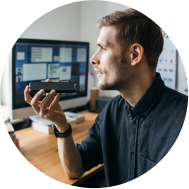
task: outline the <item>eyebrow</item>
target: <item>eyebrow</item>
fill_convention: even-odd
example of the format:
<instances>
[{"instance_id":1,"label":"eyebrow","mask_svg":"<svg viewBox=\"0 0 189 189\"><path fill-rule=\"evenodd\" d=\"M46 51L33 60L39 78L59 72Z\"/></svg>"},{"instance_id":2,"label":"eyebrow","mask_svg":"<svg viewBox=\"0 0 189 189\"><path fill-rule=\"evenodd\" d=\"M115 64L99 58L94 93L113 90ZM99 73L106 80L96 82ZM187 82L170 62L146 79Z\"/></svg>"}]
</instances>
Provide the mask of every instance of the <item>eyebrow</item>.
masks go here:
<instances>
[{"instance_id":1,"label":"eyebrow","mask_svg":"<svg viewBox=\"0 0 189 189\"><path fill-rule=\"evenodd\" d=\"M98 43L97 42L97 46L102 47L102 45Z\"/></svg>"},{"instance_id":2,"label":"eyebrow","mask_svg":"<svg viewBox=\"0 0 189 189\"><path fill-rule=\"evenodd\" d=\"M108 45L109 44L102 45L104 44L97 43L97 46L102 47L107 47Z\"/></svg>"}]
</instances>

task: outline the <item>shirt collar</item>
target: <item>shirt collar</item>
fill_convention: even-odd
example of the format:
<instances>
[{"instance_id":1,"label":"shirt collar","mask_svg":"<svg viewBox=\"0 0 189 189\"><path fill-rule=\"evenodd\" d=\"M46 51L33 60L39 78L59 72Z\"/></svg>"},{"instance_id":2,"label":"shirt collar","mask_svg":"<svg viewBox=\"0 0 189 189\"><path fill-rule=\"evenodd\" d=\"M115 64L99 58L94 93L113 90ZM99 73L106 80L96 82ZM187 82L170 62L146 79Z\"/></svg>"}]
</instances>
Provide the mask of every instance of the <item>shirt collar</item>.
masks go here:
<instances>
[{"instance_id":1,"label":"shirt collar","mask_svg":"<svg viewBox=\"0 0 189 189\"><path fill-rule=\"evenodd\" d=\"M129 106L129 109L132 109L133 112L137 115L142 118L145 118L152 107L161 93L165 85L159 73L156 73L156 78L152 85L150 87L143 96L137 103L134 107L131 107L127 101L127 105Z\"/></svg>"}]
</instances>

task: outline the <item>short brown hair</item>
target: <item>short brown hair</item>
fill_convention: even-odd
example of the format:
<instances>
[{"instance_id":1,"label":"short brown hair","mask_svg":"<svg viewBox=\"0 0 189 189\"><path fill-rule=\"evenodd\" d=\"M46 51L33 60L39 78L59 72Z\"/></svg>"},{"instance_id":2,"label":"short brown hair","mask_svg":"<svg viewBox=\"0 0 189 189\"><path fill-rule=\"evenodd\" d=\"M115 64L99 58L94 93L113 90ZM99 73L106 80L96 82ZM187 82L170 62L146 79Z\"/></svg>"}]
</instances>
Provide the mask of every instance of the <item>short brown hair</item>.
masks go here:
<instances>
[{"instance_id":1,"label":"short brown hair","mask_svg":"<svg viewBox=\"0 0 189 189\"><path fill-rule=\"evenodd\" d=\"M138 43L142 45L144 49L144 53L148 62L149 67L153 69L155 69L157 65L158 59L163 49L163 45L164 43L161 29L158 25L145 15L134 9L128 9L124 11L116 11L104 17L99 20L97 25L100 29L104 26L115 26L116 32L115 36L117 41L120 45L125 50L133 44Z\"/></svg>"}]
</instances>

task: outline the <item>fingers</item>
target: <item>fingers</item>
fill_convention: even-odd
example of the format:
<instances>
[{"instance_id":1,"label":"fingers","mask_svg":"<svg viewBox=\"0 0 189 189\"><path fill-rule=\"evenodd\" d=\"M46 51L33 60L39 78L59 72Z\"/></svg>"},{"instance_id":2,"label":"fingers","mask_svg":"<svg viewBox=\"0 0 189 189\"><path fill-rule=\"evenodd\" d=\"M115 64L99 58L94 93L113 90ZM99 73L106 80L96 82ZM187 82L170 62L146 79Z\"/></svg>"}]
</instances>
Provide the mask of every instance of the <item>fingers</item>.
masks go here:
<instances>
[{"instance_id":1,"label":"fingers","mask_svg":"<svg viewBox=\"0 0 189 189\"><path fill-rule=\"evenodd\" d=\"M43 101L41 103L39 115L42 117L46 114L48 110L47 107L50 105L54 98L55 90L52 90L45 98L44 100L43 98Z\"/></svg>"},{"instance_id":2,"label":"fingers","mask_svg":"<svg viewBox=\"0 0 189 189\"><path fill-rule=\"evenodd\" d=\"M54 99L56 97L54 96L52 97L51 98L48 103L47 106L48 108Z\"/></svg>"},{"instance_id":3,"label":"fingers","mask_svg":"<svg viewBox=\"0 0 189 189\"><path fill-rule=\"evenodd\" d=\"M31 104L36 113L39 114L40 110L39 103L38 103L40 99L43 95L45 91L42 89L38 92L37 92L31 101Z\"/></svg>"},{"instance_id":4,"label":"fingers","mask_svg":"<svg viewBox=\"0 0 189 189\"><path fill-rule=\"evenodd\" d=\"M51 93L48 93L45 99L41 102L39 101L41 97L42 97L45 92L42 88L39 92L37 92L33 98L31 96L30 98L29 90L29 86L26 86L25 90L24 91L24 97L26 102L31 105L34 110L35 110L36 114L40 115L42 117L45 115L48 110L47 107L49 107L54 100L55 99L54 94L55 94L55 90L52 90ZM49 79L47 79L46 82L51 82L51 80Z\"/></svg>"},{"instance_id":5,"label":"fingers","mask_svg":"<svg viewBox=\"0 0 189 189\"><path fill-rule=\"evenodd\" d=\"M52 102L49 109L49 113L50 115L52 111L53 112L56 107L56 106L58 103L58 102L61 97L61 93L58 93Z\"/></svg>"},{"instance_id":6,"label":"fingers","mask_svg":"<svg viewBox=\"0 0 189 189\"><path fill-rule=\"evenodd\" d=\"M51 82L51 80L49 79L47 79L46 82Z\"/></svg>"},{"instance_id":7,"label":"fingers","mask_svg":"<svg viewBox=\"0 0 189 189\"><path fill-rule=\"evenodd\" d=\"M46 82L51 82L51 80L50 79L46 79ZM48 96L48 93L46 93L46 96Z\"/></svg>"},{"instance_id":8,"label":"fingers","mask_svg":"<svg viewBox=\"0 0 189 189\"><path fill-rule=\"evenodd\" d=\"M25 90L24 91L24 98L27 103L31 105L32 97L30 97L29 90L29 86L26 86Z\"/></svg>"}]
</instances>

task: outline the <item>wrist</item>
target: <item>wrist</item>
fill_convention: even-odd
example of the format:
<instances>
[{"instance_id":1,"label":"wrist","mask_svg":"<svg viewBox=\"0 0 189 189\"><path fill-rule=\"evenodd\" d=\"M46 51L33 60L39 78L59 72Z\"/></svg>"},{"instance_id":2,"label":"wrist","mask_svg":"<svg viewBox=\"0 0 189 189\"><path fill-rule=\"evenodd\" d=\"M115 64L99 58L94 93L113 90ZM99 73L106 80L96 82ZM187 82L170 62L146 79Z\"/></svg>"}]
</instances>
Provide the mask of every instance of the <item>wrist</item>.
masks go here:
<instances>
[{"instance_id":1,"label":"wrist","mask_svg":"<svg viewBox=\"0 0 189 189\"><path fill-rule=\"evenodd\" d=\"M61 125L57 125L55 124L56 127L59 132L62 133L66 132L69 128L69 126L67 122L65 123L67 124Z\"/></svg>"}]
</instances>

